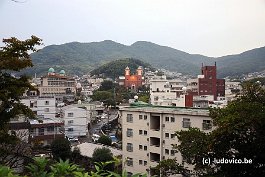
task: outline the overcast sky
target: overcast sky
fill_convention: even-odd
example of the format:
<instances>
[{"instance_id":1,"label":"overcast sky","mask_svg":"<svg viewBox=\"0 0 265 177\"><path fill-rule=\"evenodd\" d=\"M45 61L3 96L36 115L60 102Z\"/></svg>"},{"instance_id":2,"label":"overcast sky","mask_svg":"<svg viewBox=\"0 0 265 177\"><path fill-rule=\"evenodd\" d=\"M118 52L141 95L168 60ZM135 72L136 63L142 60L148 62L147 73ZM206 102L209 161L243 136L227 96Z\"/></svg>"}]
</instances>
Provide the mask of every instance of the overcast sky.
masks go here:
<instances>
[{"instance_id":1,"label":"overcast sky","mask_svg":"<svg viewBox=\"0 0 265 177\"><path fill-rule=\"evenodd\" d=\"M22 39L29 38L32 34L42 38L45 45L68 43L73 41L84 42L90 42L106 40L112 40L123 44L130 45L137 41L149 41L161 45L167 46L194 54L202 54L208 56L221 56L231 54L236 54L251 49L265 46L265 0L16 0L23 3L16 3L10 0L0 0L0 18L1 16L0 35L1 38L7 38L12 36Z\"/></svg>"}]
</instances>

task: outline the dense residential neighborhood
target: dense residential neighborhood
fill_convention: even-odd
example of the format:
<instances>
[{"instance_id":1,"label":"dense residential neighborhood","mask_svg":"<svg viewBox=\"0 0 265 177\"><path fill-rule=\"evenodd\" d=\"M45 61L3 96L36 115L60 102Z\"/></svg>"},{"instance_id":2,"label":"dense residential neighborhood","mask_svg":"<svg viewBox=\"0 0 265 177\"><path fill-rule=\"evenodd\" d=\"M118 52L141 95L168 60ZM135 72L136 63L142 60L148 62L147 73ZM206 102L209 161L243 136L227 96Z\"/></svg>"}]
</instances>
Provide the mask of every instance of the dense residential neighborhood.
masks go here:
<instances>
[{"instance_id":1,"label":"dense residential neighborhood","mask_svg":"<svg viewBox=\"0 0 265 177\"><path fill-rule=\"evenodd\" d=\"M151 71L140 66L133 75L128 66L124 69L124 75L113 79L86 75L80 77L67 75L63 69L57 74L52 67L47 70L47 75L38 78L34 77L30 82L34 89L26 90L21 99L21 103L30 108L37 118L20 117L10 122L10 130L17 132L24 132L23 140L35 147L35 156L44 155L48 157L52 157L50 149L55 139L66 138L71 144L72 149L79 148L81 155L91 158L94 150L104 146L100 140L101 136L108 136L113 141L109 146L114 155L120 158L122 162L122 169L126 170L128 174L145 173L149 176L156 175L155 168L161 160L174 159L188 169L191 175L193 168L171 144L178 144L179 140L176 136L176 131L187 130L192 127L207 133L212 131L215 127L208 108L225 108L236 96L242 89L241 82L222 79L217 79L217 65L211 66L201 65L201 72L197 77L187 78L180 74L170 76L161 71ZM101 95L106 92L108 96L102 99L94 96L95 93ZM118 98L121 91L130 95L126 98ZM143 93L147 99L141 100ZM184 175L179 172L179 176Z\"/></svg>"},{"instance_id":2,"label":"dense residential neighborhood","mask_svg":"<svg viewBox=\"0 0 265 177\"><path fill-rule=\"evenodd\" d=\"M204 1L191 0L181 1L144 0L136 1L112 0L78 0L74 1L52 0L4 0L0 2L1 26L0 59L0 177L265 177L265 31L265 5L263 0L244 1L240 0Z\"/></svg>"}]
</instances>

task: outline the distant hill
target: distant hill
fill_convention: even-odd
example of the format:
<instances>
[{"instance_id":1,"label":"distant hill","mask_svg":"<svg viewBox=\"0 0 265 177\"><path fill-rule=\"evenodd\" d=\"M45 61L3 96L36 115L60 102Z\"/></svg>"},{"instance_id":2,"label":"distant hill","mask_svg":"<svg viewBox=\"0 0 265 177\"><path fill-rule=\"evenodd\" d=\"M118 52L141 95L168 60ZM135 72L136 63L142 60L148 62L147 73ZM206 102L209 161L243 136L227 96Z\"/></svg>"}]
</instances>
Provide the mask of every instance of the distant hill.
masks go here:
<instances>
[{"instance_id":1,"label":"distant hill","mask_svg":"<svg viewBox=\"0 0 265 177\"><path fill-rule=\"evenodd\" d=\"M219 78L230 75L240 75L240 74L258 71L265 70L265 47L251 50L237 55L233 55L215 58L199 55L190 54L185 52L168 47L158 45L150 42L140 41L128 46L108 40L100 42L82 43L75 42L59 45L53 45L45 47L38 52L31 54L34 67L26 70L25 72L32 74L36 73L41 75L47 72L48 68L52 67L57 71L64 69L67 74L86 74L96 68L108 62L119 59L130 58L134 58L149 63L154 67L159 68L164 68L173 71L189 74L196 75L200 73L201 63L213 65L215 61L217 62Z\"/></svg>"},{"instance_id":2,"label":"distant hill","mask_svg":"<svg viewBox=\"0 0 265 177\"><path fill-rule=\"evenodd\" d=\"M116 78L119 76L124 75L124 69L128 66L130 69L131 73L134 73L139 66L141 66L144 68L149 68L149 69L154 71L155 70L151 65L147 63L137 59L127 58L128 59L123 59L115 60L105 64L95 69L90 72L92 75L96 75L103 74L108 77L112 78Z\"/></svg>"}]
</instances>

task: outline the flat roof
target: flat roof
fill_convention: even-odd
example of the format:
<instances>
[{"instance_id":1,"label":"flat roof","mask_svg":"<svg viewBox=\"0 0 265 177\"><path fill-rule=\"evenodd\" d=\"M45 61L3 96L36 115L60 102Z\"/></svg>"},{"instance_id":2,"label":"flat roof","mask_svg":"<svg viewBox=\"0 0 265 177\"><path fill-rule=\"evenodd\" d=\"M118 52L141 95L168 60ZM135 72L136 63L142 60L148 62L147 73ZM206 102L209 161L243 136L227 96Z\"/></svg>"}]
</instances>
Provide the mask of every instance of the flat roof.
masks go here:
<instances>
[{"instance_id":1,"label":"flat roof","mask_svg":"<svg viewBox=\"0 0 265 177\"><path fill-rule=\"evenodd\" d=\"M93 153L96 148L101 148L105 147L110 149L113 154L113 156L118 156L122 155L122 150L119 150L108 146L97 144L89 143L85 142L85 143L80 144L75 147L77 147L81 150L80 151L81 155L83 155L91 158ZM74 148L74 147L72 148L73 150Z\"/></svg>"},{"instance_id":2,"label":"flat roof","mask_svg":"<svg viewBox=\"0 0 265 177\"><path fill-rule=\"evenodd\" d=\"M199 108L182 107L166 106L158 106L147 104L134 104L134 103L129 106L120 108L120 111L130 111L141 112L160 113L176 114L195 115L209 116L209 109Z\"/></svg>"}]
</instances>

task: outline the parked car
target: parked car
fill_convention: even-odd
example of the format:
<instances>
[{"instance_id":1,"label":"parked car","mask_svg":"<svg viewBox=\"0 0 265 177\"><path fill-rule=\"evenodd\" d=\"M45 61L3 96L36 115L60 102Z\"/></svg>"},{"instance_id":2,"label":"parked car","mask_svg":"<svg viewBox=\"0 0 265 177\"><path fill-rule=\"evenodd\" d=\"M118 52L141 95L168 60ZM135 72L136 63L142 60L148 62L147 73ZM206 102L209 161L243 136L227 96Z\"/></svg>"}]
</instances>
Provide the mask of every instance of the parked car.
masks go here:
<instances>
[{"instance_id":1,"label":"parked car","mask_svg":"<svg viewBox=\"0 0 265 177\"><path fill-rule=\"evenodd\" d=\"M93 142L97 142L100 136L96 134L93 134L92 136L92 140Z\"/></svg>"}]
</instances>

